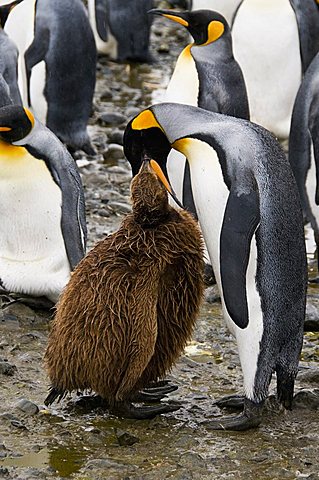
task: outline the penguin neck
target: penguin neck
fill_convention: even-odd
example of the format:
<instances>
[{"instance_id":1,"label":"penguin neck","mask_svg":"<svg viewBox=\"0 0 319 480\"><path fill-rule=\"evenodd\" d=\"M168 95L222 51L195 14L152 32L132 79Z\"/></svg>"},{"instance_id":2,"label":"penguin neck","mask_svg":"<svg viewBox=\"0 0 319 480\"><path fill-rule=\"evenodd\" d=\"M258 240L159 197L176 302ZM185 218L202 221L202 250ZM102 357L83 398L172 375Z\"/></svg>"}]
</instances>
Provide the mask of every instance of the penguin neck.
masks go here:
<instances>
[{"instance_id":1,"label":"penguin neck","mask_svg":"<svg viewBox=\"0 0 319 480\"><path fill-rule=\"evenodd\" d=\"M205 44L200 45L193 43L188 46L190 50L195 53L201 54L205 53L205 56L213 57L217 56L220 58L226 58L233 57L232 39L230 34L223 34L220 38L215 41Z\"/></svg>"},{"instance_id":2,"label":"penguin neck","mask_svg":"<svg viewBox=\"0 0 319 480\"><path fill-rule=\"evenodd\" d=\"M18 159L25 156L26 152L27 152L25 148L20 146L16 146L6 142L0 140L0 158L14 159Z\"/></svg>"}]
</instances>

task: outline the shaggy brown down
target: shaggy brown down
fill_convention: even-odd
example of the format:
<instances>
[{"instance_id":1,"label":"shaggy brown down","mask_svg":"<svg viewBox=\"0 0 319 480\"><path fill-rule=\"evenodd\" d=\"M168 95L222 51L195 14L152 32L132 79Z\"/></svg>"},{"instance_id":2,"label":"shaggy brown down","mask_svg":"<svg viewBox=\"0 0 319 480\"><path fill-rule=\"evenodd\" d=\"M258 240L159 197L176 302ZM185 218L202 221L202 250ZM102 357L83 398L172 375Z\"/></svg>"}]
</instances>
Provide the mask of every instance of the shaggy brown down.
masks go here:
<instances>
[{"instance_id":1,"label":"shaggy brown down","mask_svg":"<svg viewBox=\"0 0 319 480\"><path fill-rule=\"evenodd\" d=\"M182 352L191 336L203 293L203 248L200 231L190 214L184 211L177 211L169 206L165 189L149 166L143 166L131 184L131 196L133 212L125 217L118 231L98 243L77 266L59 301L45 356L46 367L53 387L61 392L91 389L111 404L129 399L132 394L150 382L164 377Z\"/></svg>"}]
</instances>

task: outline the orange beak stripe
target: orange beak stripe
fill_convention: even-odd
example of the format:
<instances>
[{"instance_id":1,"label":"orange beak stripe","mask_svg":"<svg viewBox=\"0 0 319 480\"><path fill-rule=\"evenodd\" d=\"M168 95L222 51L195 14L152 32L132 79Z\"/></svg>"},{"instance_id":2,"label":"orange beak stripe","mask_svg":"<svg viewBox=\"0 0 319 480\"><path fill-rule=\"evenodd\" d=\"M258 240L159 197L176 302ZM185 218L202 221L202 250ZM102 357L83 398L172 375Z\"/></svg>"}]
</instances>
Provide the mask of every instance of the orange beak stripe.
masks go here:
<instances>
[{"instance_id":1,"label":"orange beak stripe","mask_svg":"<svg viewBox=\"0 0 319 480\"><path fill-rule=\"evenodd\" d=\"M0 127L0 132L2 131L5 132L10 131L13 129L9 127Z\"/></svg>"},{"instance_id":2,"label":"orange beak stripe","mask_svg":"<svg viewBox=\"0 0 319 480\"><path fill-rule=\"evenodd\" d=\"M151 159L150 161L150 165L154 171L169 193L172 193L172 189L161 168L157 162L155 160Z\"/></svg>"}]
</instances>

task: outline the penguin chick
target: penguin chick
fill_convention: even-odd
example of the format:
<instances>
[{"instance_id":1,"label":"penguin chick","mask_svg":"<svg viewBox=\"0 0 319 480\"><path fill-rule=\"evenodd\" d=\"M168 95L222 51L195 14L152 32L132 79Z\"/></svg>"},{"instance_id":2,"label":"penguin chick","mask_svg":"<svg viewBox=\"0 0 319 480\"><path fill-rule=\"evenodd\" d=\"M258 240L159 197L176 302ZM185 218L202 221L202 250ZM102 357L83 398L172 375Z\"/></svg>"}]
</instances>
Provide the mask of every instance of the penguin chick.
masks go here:
<instances>
[{"instance_id":1,"label":"penguin chick","mask_svg":"<svg viewBox=\"0 0 319 480\"><path fill-rule=\"evenodd\" d=\"M176 405L161 404L153 407L136 407L131 403L140 389L165 376L181 353L191 336L203 293L203 279L202 240L197 224L187 212L174 210L168 203L167 192L148 162L144 162L138 175L132 180L131 187L132 213L126 216L118 231L98 243L78 265L60 299L45 355L45 364L53 388L44 403L49 404L57 397L62 397L67 392L90 389L106 400L112 412L118 415L131 418L150 418L160 413L165 413L178 409Z\"/></svg>"},{"instance_id":2,"label":"penguin chick","mask_svg":"<svg viewBox=\"0 0 319 480\"><path fill-rule=\"evenodd\" d=\"M54 134L37 120L28 109L16 105L7 105L0 108L0 216L1 220L0 241L0 284L6 291L36 296L44 296L56 303L60 292L67 282L71 271L84 255L86 240L85 210L83 189L78 171L74 161L66 149Z\"/></svg>"}]
</instances>

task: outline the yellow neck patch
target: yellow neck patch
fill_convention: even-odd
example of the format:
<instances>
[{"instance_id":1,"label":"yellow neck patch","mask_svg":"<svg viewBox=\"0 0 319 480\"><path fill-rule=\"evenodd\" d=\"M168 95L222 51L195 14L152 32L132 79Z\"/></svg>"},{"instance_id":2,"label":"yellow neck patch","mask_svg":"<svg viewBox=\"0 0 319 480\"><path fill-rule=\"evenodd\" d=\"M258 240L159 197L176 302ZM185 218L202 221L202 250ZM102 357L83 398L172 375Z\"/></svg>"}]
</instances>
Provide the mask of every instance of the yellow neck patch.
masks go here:
<instances>
[{"instance_id":1,"label":"yellow neck patch","mask_svg":"<svg viewBox=\"0 0 319 480\"><path fill-rule=\"evenodd\" d=\"M155 127L159 128L163 131L162 127L160 126L151 110L145 110L142 112L133 120L132 125L132 129L135 130L142 130L151 128Z\"/></svg>"},{"instance_id":2,"label":"yellow neck patch","mask_svg":"<svg viewBox=\"0 0 319 480\"><path fill-rule=\"evenodd\" d=\"M191 147L191 140L193 139L187 138L181 138L183 139L176 140L172 145L173 148L178 151L182 153L187 157L187 156L189 152L189 147Z\"/></svg>"},{"instance_id":3,"label":"yellow neck patch","mask_svg":"<svg viewBox=\"0 0 319 480\"><path fill-rule=\"evenodd\" d=\"M16 146L0 140L0 157L5 157L9 159L17 159L24 156L27 152L25 148L24 147Z\"/></svg>"},{"instance_id":4,"label":"yellow neck patch","mask_svg":"<svg viewBox=\"0 0 319 480\"><path fill-rule=\"evenodd\" d=\"M177 16L168 14L163 14L163 16L167 18L184 26L187 27L189 26L189 23L185 20Z\"/></svg>"},{"instance_id":5,"label":"yellow neck patch","mask_svg":"<svg viewBox=\"0 0 319 480\"><path fill-rule=\"evenodd\" d=\"M208 40L202 45L207 45L215 41L219 38L221 37L224 32L224 24L218 21L211 21L208 26Z\"/></svg>"}]
</instances>

